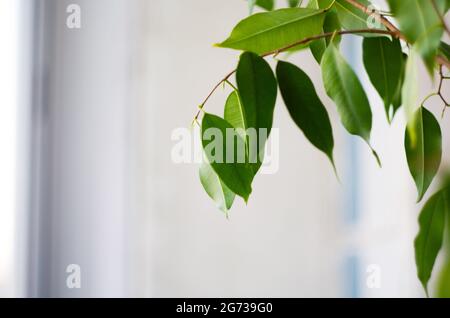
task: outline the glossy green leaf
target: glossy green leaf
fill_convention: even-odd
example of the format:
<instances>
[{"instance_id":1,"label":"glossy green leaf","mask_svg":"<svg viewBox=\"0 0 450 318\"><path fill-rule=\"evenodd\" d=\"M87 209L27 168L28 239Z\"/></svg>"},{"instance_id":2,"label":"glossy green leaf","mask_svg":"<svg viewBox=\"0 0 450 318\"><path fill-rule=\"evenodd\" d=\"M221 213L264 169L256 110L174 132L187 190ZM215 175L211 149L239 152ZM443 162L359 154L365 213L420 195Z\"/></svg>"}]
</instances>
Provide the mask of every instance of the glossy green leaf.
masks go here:
<instances>
[{"instance_id":1,"label":"glossy green leaf","mask_svg":"<svg viewBox=\"0 0 450 318\"><path fill-rule=\"evenodd\" d=\"M386 30L384 26L378 23L370 24L371 19L369 15L361 10L355 7L346 1L344 0L335 0L334 7L337 11L340 22L343 28L347 30L364 29L373 28L382 30ZM371 7L371 3L366 0L359 0L357 1L367 7ZM381 35L365 33L365 37L378 37Z\"/></svg>"},{"instance_id":2,"label":"glossy green leaf","mask_svg":"<svg viewBox=\"0 0 450 318\"><path fill-rule=\"evenodd\" d=\"M442 298L450 298L450 260L446 260L448 261L446 262L441 270L439 277L437 289L437 297ZM448 213L447 216L448 218Z\"/></svg>"},{"instance_id":3,"label":"glossy green leaf","mask_svg":"<svg viewBox=\"0 0 450 318\"><path fill-rule=\"evenodd\" d=\"M243 20L235 27L227 40L217 45L221 47L254 52L254 53L261 54L273 51L305 38L319 34L321 31L325 15L325 10L316 10L304 8L289 8L285 9L281 9L269 12L255 14Z\"/></svg>"},{"instance_id":4,"label":"glossy green leaf","mask_svg":"<svg viewBox=\"0 0 450 318\"><path fill-rule=\"evenodd\" d=\"M407 54L403 53L402 52L401 72L401 76L400 81L398 84L394 98L392 102L393 107L391 109L393 114L389 113L389 118L393 118L393 117L397 111L402 105L403 101L402 100L402 90L405 79L405 73L406 65L408 57Z\"/></svg>"},{"instance_id":5,"label":"glossy green leaf","mask_svg":"<svg viewBox=\"0 0 450 318\"><path fill-rule=\"evenodd\" d=\"M441 248L443 240L444 234L446 214L449 214L448 196L447 191L441 190L430 198L420 213L419 220L419 232L414 242L416 263L418 276L425 290L428 295L428 283L431 276L436 258Z\"/></svg>"},{"instance_id":6,"label":"glossy green leaf","mask_svg":"<svg viewBox=\"0 0 450 318\"><path fill-rule=\"evenodd\" d=\"M291 63L279 61L276 72L281 93L286 106L293 120L302 131L307 139L317 148L326 154L334 166L333 156L334 140L330 120L327 111L317 95L313 84L307 74Z\"/></svg>"},{"instance_id":7,"label":"glossy green leaf","mask_svg":"<svg viewBox=\"0 0 450 318\"><path fill-rule=\"evenodd\" d=\"M419 56L417 51L413 47L410 51L406 64L405 69L405 76L403 85L402 90L402 98L403 106L406 117L408 123L408 127L409 135L413 143L415 142L416 138L415 131L412 127L414 126L414 115L419 107L421 106L419 100L419 72L418 68Z\"/></svg>"},{"instance_id":8,"label":"glossy green leaf","mask_svg":"<svg viewBox=\"0 0 450 318\"><path fill-rule=\"evenodd\" d=\"M235 194L223 183L216 173L209 164L203 163L200 168L199 172L200 180L206 192L209 196L216 204L219 209L227 214L233 203L235 198Z\"/></svg>"},{"instance_id":9,"label":"glossy green leaf","mask_svg":"<svg viewBox=\"0 0 450 318\"><path fill-rule=\"evenodd\" d=\"M224 119L230 123L235 129L241 129L244 133L247 128L244 111L239 95L238 91L233 91L227 99L224 110Z\"/></svg>"},{"instance_id":10,"label":"glossy green leaf","mask_svg":"<svg viewBox=\"0 0 450 318\"><path fill-rule=\"evenodd\" d=\"M264 9L269 11L273 10L275 5L274 0L256 0L255 4L260 7Z\"/></svg>"},{"instance_id":11,"label":"glossy green leaf","mask_svg":"<svg viewBox=\"0 0 450 318\"><path fill-rule=\"evenodd\" d=\"M427 190L434 178L439 168L442 154L442 136L440 126L433 114L428 111L424 107L420 107L416 112L413 119L413 124L409 125L409 129L406 130L405 137L405 145L406 155L410 172L416 184L418 192L418 202L422 199ZM415 140L410 137L410 129L414 130Z\"/></svg>"},{"instance_id":12,"label":"glossy green leaf","mask_svg":"<svg viewBox=\"0 0 450 318\"><path fill-rule=\"evenodd\" d=\"M250 162L256 162L252 167L255 175L261 165L261 156L263 155L266 138L261 133L261 129L266 129L268 138L272 127L274 110L277 94L277 82L273 73L268 63L262 58L254 53L248 52L244 52L240 58L236 73L236 81L245 117L246 129L252 128L256 129L257 135L257 143L251 142L249 146L250 158ZM258 154L258 158L254 157Z\"/></svg>"},{"instance_id":13,"label":"glossy green leaf","mask_svg":"<svg viewBox=\"0 0 450 318\"><path fill-rule=\"evenodd\" d=\"M245 153L241 147L246 144L237 134L234 128L225 120L215 115L205 113L203 117L201 128L202 140L202 144L205 155L208 162L222 181L231 191L240 196L247 201L252 191L251 186L253 175L252 171L246 162ZM227 140L234 140L234 147L230 147ZM244 154L241 161L240 154Z\"/></svg>"},{"instance_id":14,"label":"glossy green leaf","mask_svg":"<svg viewBox=\"0 0 450 318\"><path fill-rule=\"evenodd\" d=\"M432 71L434 64L434 59L438 49L443 32L441 21L434 8L430 0L409 0L405 1L389 0L388 2L392 12L395 16L400 25L400 29L410 43L416 44L416 48L424 59L429 71ZM437 0L436 2L441 12L444 13L445 2L441 0Z\"/></svg>"},{"instance_id":15,"label":"glossy green leaf","mask_svg":"<svg viewBox=\"0 0 450 318\"><path fill-rule=\"evenodd\" d=\"M275 0L247 0L249 8L249 13L252 14L254 10L254 7L257 6L265 10L270 11L274 9L275 5Z\"/></svg>"},{"instance_id":16,"label":"glossy green leaf","mask_svg":"<svg viewBox=\"0 0 450 318\"><path fill-rule=\"evenodd\" d=\"M350 134L359 136L365 140L370 147L379 165L381 165L377 154L370 145L370 137L372 125L372 114L369 102L362 86L357 76L342 56L339 51L334 45L330 45L323 55L321 64L323 81L327 94L336 104L342 124Z\"/></svg>"},{"instance_id":17,"label":"glossy green leaf","mask_svg":"<svg viewBox=\"0 0 450 318\"><path fill-rule=\"evenodd\" d=\"M399 40L391 40L385 37L378 37L376 38L364 38L363 43L363 59L366 70L372 83L383 100L384 102L386 114L390 123L396 110L393 105L398 91L398 88L402 80L402 74L403 56Z\"/></svg>"},{"instance_id":18,"label":"glossy green leaf","mask_svg":"<svg viewBox=\"0 0 450 318\"><path fill-rule=\"evenodd\" d=\"M341 30L340 22L337 14L335 10L331 10L326 13L322 29L322 33L327 33ZM321 59L330 41L330 38L323 38L318 40L311 42L310 47L312 53L317 62L320 64ZM308 3L308 7L315 9L321 9L326 8L330 6L333 0L312 0ZM340 42L341 37L337 34L333 39L333 43L338 47Z\"/></svg>"},{"instance_id":19,"label":"glossy green leaf","mask_svg":"<svg viewBox=\"0 0 450 318\"><path fill-rule=\"evenodd\" d=\"M450 61L450 45L444 42L441 42L440 45L439 50L440 52L446 59Z\"/></svg>"},{"instance_id":20,"label":"glossy green leaf","mask_svg":"<svg viewBox=\"0 0 450 318\"><path fill-rule=\"evenodd\" d=\"M333 0L309 0L308 5L307 3L307 8L316 9L324 9L328 8L333 4Z\"/></svg>"},{"instance_id":21,"label":"glossy green leaf","mask_svg":"<svg viewBox=\"0 0 450 318\"><path fill-rule=\"evenodd\" d=\"M299 7L301 5L302 1L303 0L288 0L288 3L289 7L293 8L295 7Z\"/></svg>"}]
</instances>

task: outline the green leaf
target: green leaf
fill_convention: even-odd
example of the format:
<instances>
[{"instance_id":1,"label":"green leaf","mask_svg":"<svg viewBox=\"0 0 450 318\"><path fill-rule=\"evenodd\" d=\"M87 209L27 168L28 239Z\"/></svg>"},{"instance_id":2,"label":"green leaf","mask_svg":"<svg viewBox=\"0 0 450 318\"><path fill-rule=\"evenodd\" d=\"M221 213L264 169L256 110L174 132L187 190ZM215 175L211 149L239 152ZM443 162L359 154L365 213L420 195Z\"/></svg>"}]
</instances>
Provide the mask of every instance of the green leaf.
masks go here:
<instances>
[{"instance_id":1,"label":"green leaf","mask_svg":"<svg viewBox=\"0 0 450 318\"><path fill-rule=\"evenodd\" d=\"M243 20L235 27L227 40L216 45L220 47L249 51L259 54L270 52L291 44L302 39L320 34L325 15L325 10L315 10L304 8L288 8L269 12L255 14Z\"/></svg>"},{"instance_id":2,"label":"green leaf","mask_svg":"<svg viewBox=\"0 0 450 318\"><path fill-rule=\"evenodd\" d=\"M234 128L225 120L215 115L205 113L203 117L201 129L203 149L207 160L220 179L231 191L240 196L247 202L252 191L251 186L253 175L252 171L246 162L245 152L242 148L245 144L236 132ZM234 143L234 147L230 147L227 141L231 139L233 137ZM243 153L242 158L238 155ZM232 133L238 135L232 136Z\"/></svg>"},{"instance_id":3,"label":"green leaf","mask_svg":"<svg viewBox=\"0 0 450 318\"><path fill-rule=\"evenodd\" d=\"M442 42L440 43L440 47L439 49L440 53L444 55L444 57L448 60L450 60L450 45L444 42Z\"/></svg>"},{"instance_id":4,"label":"green leaf","mask_svg":"<svg viewBox=\"0 0 450 318\"><path fill-rule=\"evenodd\" d=\"M256 129L257 135L257 144L251 141L249 146L250 158L250 162L256 163L252 165L255 175L261 165L261 158L264 152L264 148L266 140L260 129L266 129L268 138L272 127L274 110L277 94L277 82L273 73L268 63L262 58L254 53L248 52L244 52L240 58L236 73L236 80L238 89L241 99L243 111L245 117L246 129L252 128ZM259 157L255 158L256 154Z\"/></svg>"},{"instance_id":5,"label":"green leaf","mask_svg":"<svg viewBox=\"0 0 450 318\"><path fill-rule=\"evenodd\" d=\"M340 22L337 14L335 10L331 10L326 13L322 30L322 33L327 33L341 30ZM317 62L320 64L321 59L327 47L330 42L330 38L323 38L318 40L317 40L310 43L310 48L313 55ZM317 9L321 9L326 8L330 6L333 0L311 0L308 4L309 8ZM334 38L333 43L338 47L340 42L341 37L337 35Z\"/></svg>"},{"instance_id":6,"label":"green leaf","mask_svg":"<svg viewBox=\"0 0 450 318\"><path fill-rule=\"evenodd\" d=\"M307 5L307 8L316 9L324 9L328 8L332 5L333 1L334 0L310 0Z\"/></svg>"},{"instance_id":7,"label":"green leaf","mask_svg":"<svg viewBox=\"0 0 450 318\"><path fill-rule=\"evenodd\" d=\"M417 50L424 59L429 71L432 71L434 66L434 59L438 49L443 32L442 23L433 6L430 0L410 0L406 1L388 0L390 8L400 25L400 29L410 43L416 44ZM444 13L445 2L441 0L436 1L441 13Z\"/></svg>"},{"instance_id":8,"label":"green leaf","mask_svg":"<svg viewBox=\"0 0 450 318\"><path fill-rule=\"evenodd\" d=\"M299 7L299 6L302 2L302 0L288 0L288 3L289 7L293 8L294 7Z\"/></svg>"},{"instance_id":9,"label":"green leaf","mask_svg":"<svg viewBox=\"0 0 450 318\"><path fill-rule=\"evenodd\" d=\"M393 106L399 86L402 80L402 72L403 56L399 40L396 39L392 41L385 37L378 37L376 38L364 38L363 43L363 59L365 68L372 83L383 100L384 102L386 114L390 123L397 109Z\"/></svg>"},{"instance_id":10,"label":"green leaf","mask_svg":"<svg viewBox=\"0 0 450 318\"><path fill-rule=\"evenodd\" d=\"M328 114L324 106L317 95L313 84L307 74L291 63L279 61L276 72L281 93L286 106L293 120L302 131L307 139L317 148L326 154L334 166L333 154L334 142L332 129Z\"/></svg>"},{"instance_id":11,"label":"green leaf","mask_svg":"<svg viewBox=\"0 0 450 318\"><path fill-rule=\"evenodd\" d=\"M244 133L247 128L244 111L239 95L238 91L233 91L228 97L225 105L224 114L224 119L230 123L235 129L241 129Z\"/></svg>"},{"instance_id":12,"label":"green leaf","mask_svg":"<svg viewBox=\"0 0 450 318\"><path fill-rule=\"evenodd\" d=\"M260 7L268 11L270 11L274 9L274 0L256 0L255 4Z\"/></svg>"},{"instance_id":13,"label":"green leaf","mask_svg":"<svg viewBox=\"0 0 450 318\"><path fill-rule=\"evenodd\" d=\"M253 12L255 6L257 6L268 11L270 11L274 9L275 5L275 0L247 0L249 9L249 14L251 15Z\"/></svg>"},{"instance_id":14,"label":"green leaf","mask_svg":"<svg viewBox=\"0 0 450 318\"><path fill-rule=\"evenodd\" d=\"M428 111L424 107L420 107L416 112L413 120L413 124L409 126L413 129L416 138L415 142L411 137L408 128L405 134L405 145L406 155L410 172L416 184L418 192L418 202L422 199L427 190L434 178L439 168L442 155L442 138L440 126L433 114Z\"/></svg>"},{"instance_id":15,"label":"green leaf","mask_svg":"<svg viewBox=\"0 0 450 318\"><path fill-rule=\"evenodd\" d=\"M235 199L235 195L221 180L209 164L203 163L200 168L199 172L200 180L206 192L209 196L216 204L219 209L227 214L232 205Z\"/></svg>"},{"instance_id":16,"label":"green leaf","mask_svg":"<svg viewBox=\"0 0 450 318\"><path fill-rule=\"evenodd\" d=\"M408 129L410 137L414 144L417 137L413 128L414 124L414 115L419 107L421 106L418 100L419 96L419 77L418 62L419 58L418 53L413 46L413 48L410 51L406 64L405 69L405 76L403 85L402 90L402 98L403 106L406 117L408 124Z\"/></svg>"},{"instance_id":17,"label":"green leaf","mask_svg":"<svg viewBox=\"0 0 450 318\"><path fill-rule=\"evenodd\" d=\"M448 197L447 191L441 190L430 198L420 213L419 220L419 232L414 242L416 263L418 276L428 296L428 283L431 276L435 261L442 245L444 234L446 213L447 215L449 212Z\"/></svg>"},{"instance_id":18,"label":"green leaf","mask_svg":"<svg viewBox=\"0 0 450 318\"><path fill-rule=\"evenodd\" d=\"M323 81L327 93L331 99L335 102L343 125L350 134L359 136L365 140L371 149L380 166L380 162L378 156L370 145L370 137L372 125L372 114L369 102L362 86L357 76L341 55L339 51L334 45L330 45L323 55L321 64Z\"/></svg>"},{"instance_id":19,"label":"green leaf","mask_svg":"<svg viewBox=\"0 0 450 318\"><path fill-rule=\"evenodd\" d=\"M392 102L393 107L391 108L392 110L392 116L390 113L388 117L393 118L396 112L401 106L403 101L402 100L402 90L405 79L405 72L407 60L408 58L407 54L403 53L402 52L401 73L401 77L396 90L396 93Z\"/></svg>"},{"instance_id":20,"label":"green leaf","mask_svg":"<svg viewBox=\"0 0 450 318\"><path fill-rule=\"evenodd\" d=\"M442 298L450 298L450 260L448 260L444 265L440 273L439 278L437 290L437 297Z\"/></svg>"},{"instance_id":21,"label":"green leaf","mask_svg":"<svg viewBox=\"0 0 450 318\"><path fill-rule=\"evenodd\" d=\"M336 0L334 6L338 14L342 27L347 30L363 29L374 28L372 25L368 24L370 18L368 14L357 8L352 5L344 0ZM371 6L370 2L366 0L359 0L357 1L367 7ZM381 35L365 33L364 36L369 37L378 37ZM380 24L376 29L385 30L384 26Z\"/></svg>"}]
</instances>

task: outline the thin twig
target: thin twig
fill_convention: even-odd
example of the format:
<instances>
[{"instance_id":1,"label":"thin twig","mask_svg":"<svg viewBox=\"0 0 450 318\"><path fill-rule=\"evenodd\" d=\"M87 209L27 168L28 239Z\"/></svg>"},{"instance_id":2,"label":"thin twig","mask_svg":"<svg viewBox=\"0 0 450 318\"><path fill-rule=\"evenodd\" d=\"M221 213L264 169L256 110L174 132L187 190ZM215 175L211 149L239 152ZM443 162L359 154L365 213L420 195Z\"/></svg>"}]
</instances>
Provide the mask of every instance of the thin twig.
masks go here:
<instances>
[{"instance_id":1,"label":"thin twig","mask_svg":"<svg viewBox=\"0 0 450 318\"><path fill-rule=\"evenodd\" d=\"M383 34L395 36L393 32L387 30L369 29L357 29L353 30L349 30L337 31L329 32L314 36L306 38L302 40L293 43L280 49L275 50L270 52L268 52L260 56L264 57L272 55L276 55L283 52L300 45L324 38L330 37L334 35L342 35L353 34L370 33Z\"/></svg>"},{"instance_id":2,"label":"thin twig","mask_svg":"<svg viewBox=\"0 0 450 318\"><path fill-rule=\"evenodd\" d=\"M431 0L433 7L441 22L444 29L446 33L450 36L450 30L445 21L445 20L438 7L435 0Z\"/></svg>"},{"instance_id":3,"label":"thin twig","mask_svg":"<svg viewBox=\"0 0 450 318\"><path fill-rule=\"evenodd\" d=\"M375 13L375 18L388 29L387 30L371 29L346 30L342 31L325 33L300 40L282 48L262 54L261 57L266 57L272 55L276 56L279 54L297 46L317 40L335 35L340 35L364 33L388 34L402 40L409 46L409 42L400 30L381 14L379 13ZM204 106L221 84L228 81L231 76L237 71L235 69L227 74L220 82L216 84L207 96L204 101L200 104L199 109L194 119L197 120L202 112ZM441 92L443 80L447 78L443 75L442 66L446 66L450 70L450 61L440 55L436 56L436 61L440 66L440 72L441 78L439 92L438 94L448 108L449 105L446 101ZM373 12L364 5L355 0L344 0L348 3L367 14L373 14ZM444 27L448 29L445 24L444 22ZM323 11L330 10L328 8Z\"/></svg>"},{"instance_id":4,"label":"thin twig","mask_svg":"<svg viewBox=\"0 0 450 318\"><path fill-rule=\"evenodd\" d=\"M379 13L375 13L375 18L381 23L389 30L394 33L396 37L403 40L407 42L406 38L400 31L397 27L396 27L387 19L381 14ZM344 0L347 2L358 9L362 11L366 14L373 14L373 13L369 8L355 0Z\"/></svg>"},{"instance_id":5,"label":"thin twig","mask_svg":"<svg viewBox=\"0 0 450 318\"><path fill-rule=\"evenodd\" d=\"M440 98L444 104L444 105L441 116L444 117L445 112L447 108L448 106L449 108L450 104L446 99L443 94L442 91L444 80L449 79L443 74L442 64L439 69L439 71L440 79L437 93L436 93Z\"/></svg>"},{"instance_id":6,"label":"thin twig","mask_svg":"<svg viewBox=\"0 0 450 318\"><path fill-rule=\"evenodd\" d=\"M383 24L386 28L394 33L396 37L406 42L407 43L409 43L405 36L402 34L400 30L381 14L378 13L375 15L378 21ZM358 9L364 12L365 14L372 13L366 6L362 4L355 0L345 0L345 1L353 6ZM441 65L443 65L450 69L450 61L449 61L444 57L440 55L439 54L436 58L436 62Z\"/></svg>"},{"instance_id":7,"label":"thin twig","mask_svg":"<svg viewBox=\"0 0 450 318\"><path fill-rule=\"evenodd\" d=\"M334 35L346 35L351 34L370 33L385 34L395 36L393 32L387 30L369 29L357 29L355 30L348 30L329 32L314 36L303 39L295 42L282 48L262 54L261 57L266 57L272 55L276 56L281 53L300 45L324 38L330 37ZM200 103L199 109L194 119L194 121L198 119L205 104L206 104L213 94L220 86L223 83L229 82L229 78L236 72L236 68L230 72L221 80L216 84L201 104Z\"/></svg>"},{"instance_id":8,"label":"thin twig","mask_svg":"<svg viewBox=\"0 0 450 318\"><path fill-rule=\"evenodd\" d=\"M202 110L204 106L211 97L215 91L219 88L221 84L229 79L236 71L237 70L233 70L224 77L220 82L216 84L208 95L202 103L200 104L199 109L194 119L195 120L197 120L200 115Z\"/></svg>"}]
</instances>

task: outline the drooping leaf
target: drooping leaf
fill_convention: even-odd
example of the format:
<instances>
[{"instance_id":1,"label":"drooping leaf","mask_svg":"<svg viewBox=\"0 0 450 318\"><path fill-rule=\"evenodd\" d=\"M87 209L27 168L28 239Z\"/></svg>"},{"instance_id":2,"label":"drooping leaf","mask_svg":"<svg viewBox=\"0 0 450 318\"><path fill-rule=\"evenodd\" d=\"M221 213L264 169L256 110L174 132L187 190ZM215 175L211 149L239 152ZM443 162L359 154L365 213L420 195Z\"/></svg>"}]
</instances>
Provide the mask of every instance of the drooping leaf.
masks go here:
<instances>
[{"instance_id":1,"label":"drooping leaf","mask_svg":"<svg viewBox=\"0 0 450 318\"><path fill-rule=\"evenodd\" d=\"M264 152L265 143L270 133L272 127L274 110L277 94L277 82L273 73L268 63L262 58L254 53L248 52L244 52L240 58L236 73L236 81L241 100L243 111L245 117L246 129L252 128L256 130L257 144L250 140L249 147L249 159L252 164L252 168L255 174L259 169L262 162L261 158ZM263 130L265 130L266 136L264 135Z\"/></svg>"},{"instance_id":2,"label":"drooping leaf","mask_svg":"<svg viewBox=\"0 0 450 318\"><path fill-rule=\"evenodd\" d=\"M419 232L414 242L416 263L418 276L428 296L428 283L431 276L435 261L442 245L444 234L446 214L450 213L449 208L448 195L448 191L445 189L438 192L429 199L420 213L419 220Z\"/></svg>"},{"instance_id":3,"label":"drooping leaf","mask_svg":"<svg viewBox=\"0 0 450 318\"><path fill-rule=\"evenodd\" d=\"M322 29L322 33L326 33L333 32L341 30L340 22L337 14L335 10L331 10L326 13ZM310 47L312 53L317 62L320 64L321 59L330 41L330 38L321 38L321 39L311 42ZM314 9L321 9L328 8L331 4L333 0L312 0L308 3L308 7ZM333 37L333 43L338 47L340 42L341 36L337 35Z\"/></svg>"},{"instance_id":4,"label":"drooping leaf","mask_svg":"<svg viewBox=\"0 0 450 318\"><path fill-rule=\"evenodd\" d=\"M402 106L403 101L402 100L402 90L405 79L405 72L407 60L408 58L407 54L403 53L402 55L401 70L401 76L400 81L398 84L394 98L392 102L392 116L390 112L388 117L393 118L398 109Z\"/></svg>"},{"instance_id":5,"label":"drooping leaf","mask_svg":"<svg viewBox=\"0 0 450 318\"><path fill-rule=\"evenodd\" d=\"M203 163L199 170L200 181L209 197L214 201L219 209L227 214L232 205L235 198L235 194L223 183L216 173L209 164Z\"/></svg>"},{"instance_id":6,"label":"drooping leaf","mask_svg":"<svg viewBox=\"0 0 450 318\"><path fill-rule=\"evenodd\" d=\"M256 0L256 5L268 11L270 11L274 9L275 1L273 0Z\"/></svg>"},{"instance_id":7,"label":"drooping leaf","mask_svg":"<svg viewBox=\"0 0 450 318\"><path fill-rule=\"evenodd\" d=\"M342 30L341 29L341 25L337 14L335 10L330 10L326 15L324 22L324 26L323 27L324 33L329 33ZM337 47L341 40L341 35L335 35L333 41L333 42ZM331 41L331 37L326 39L327 44Z\"/></svg>"},{"instance_id":8,"label":"drooping leaf","mask_svg":"<svg viewBox=\"0 0 450 318\"><path fill-rule=\"evenodd\" d=\"M227 40L217 45L221 47L254 52L254 53L261 54L273 51L305 38L319 34L322 27L325 15L325 10L315 10L304 8L286 8L268 12L255 14L245 19L238 23Z\"/></svg>"},{"instance_id":9,"label":"drooping leaf","mask_svg":"<svg viewBox=\"0 0 450 318\"><path fill-rule=\"evenodd\" d=\"M279 61L277 67L276 73L281 93L286 106L293 120L302 131L308 140L317 148L326 154L334 166L333 154L334 142L332 129L328 114L324 106L317 95L313 84L308 75L296 66L290 63Z\"/></svg>"},{"instance_id":10,"label":"drooping leaf","mask_svg":"<svg viewBox=\"0 0 450 318\"><path fill-rule=\"evenodd\" d=\"M251 168L247 165L245 154L244 142L231 125L223 119L215 115L206 113L203 117L201 128L202 144L206 159L220 179L231 191L240 196L247 202L252 191L251 186L253 175ZM230 146L229 140L235 141Z\"/></svg>"},{"instance_id":11,"label":"drooping leaf","mask_svg":"<svg viewBox=\"0 0 450 318\"><path fill-rule=\"evenodd\" d=\"M289 7L293 8L294 7L299 7L301 4L303 0L288 0L288 3Z\"/></svg>"},{"instance_id":12,"label":"drooping leaf","mask_svg":"<svg viewBox=\"0 0 450 318\"><path fill-rule=\"evenodd\" d=\"M427 190L434 178L439 168L442 154L442 136L440 126L433 114L421 106L416 112L414 116L413 123L410 127L413 131L416 137L415 141L411 138L409 129L406 130L405 137L405 145L406 155L410 172L416 184L418 192L418 202L422 199Z\"/></svg>"},{"instance_id":13,"label":"drooping leaf","mask_svg":"<svg viewBox=\"0 0 450 318\"><path fill-rule=\"evenodd\" d=\"M378 23L374 25L369 24L370 16L366 13L352 5L344 0L336 0L334 6L338 14L339 19L343 28L347 30L364 29L372 28L375 29L385 30L385 28L382 24ZM367 0L358 0L358 2L366 7L370 7L371 3ZM381 35L365 33L364 36L369 37L378 37Z\"/></svg>"},{"instance_id":14,"label":"drooping leaf","mask_svg":"<svg viewBox=\"0 0 450 318\"><path fill-rule=\"evenodd\" d=\"M237 129L241 129L240 133L244 132L247 128L244 111L239 95L238 91L233 91L227 99L224 110L224 119L230 123L233 127ZM244 138L245 140L245 136L241 136Z\"/></svg>"},{"instance_id":15,"label":"drooping leaf","mask_svg":"<svg viewBox=\"0 0 450 318\"><path fill-rule=\"evenodd\" d=\"M450 45L444 42L441 42L440 45L439 50L442 55L448 60L450 60Z\"/></svg>"},{"instance_id":16,"label":"drooping leaf","mask_svg":"<svg viewBox=\"0 0 450 318\"><path fill-rule=\"evenodd\" d=\"M430 0L410 0L404 1L392 0L388 0L391 11L394 15L399 23L401 32L405 35L409 42L415 44L416 48L424 60L430 72L433 70L435 56L437 52L443 32L442 23L433 6ZM445 2L441 0L435 1L441 13L444 14Z\"/></svg>"},{"instance_id":17,"label":"drooping leaf","mask_svg":"<svg viewBox=\"0 0 450 318\"><path fill-rule=\"evenodd\" d=\"M323 81L327 94L336 104L337 108L342 124L350 134L359 136L365 140L370 147L370 137L372 125L372 114L366 94L357 76L342 56L337 48L332 44L327 49L323 55L321 64ZM378 156L371 146L372 151L380 166L380 162Z\"/></svg>"},{"instance_id":18,"label":"drooping leaf","mask_svg":"<svg viewBox=\"0 0 450 318\"><path fill-rule=\"evenodd\" d=\"M247 0L249 9L249 12L250 16L253 12L255 6L259 6L258 7L266 10L269 11L273 10L275 6L275 0Z\"/></svg>"},{"instance_id":19,"label":"drooping leaf","mask_svg":"<svg viewBox=\"0 0 450 318\"><path fill-rule=\"evenodd\" d=\"M447 260L440 272L438 284L437 289L437 297L442 298L450 298L450 260ZM448 213L447 216L448 218Z\"/></svg>"},{"instance_id":20,"label":"drooping leaf","mask_svg":"<svg viewBox=\"0 0 450 318\"><path fill-rule=\"evenodd\" d=\"M366 70L372 83L383 100L388 121L391 122L393 116L396 110L394 106L395 98L402 79L402 70L403 58L400 41L396 39L392 41L386 37L379 37L375 38L364 38L363 43L363 59Z\"/></svg>"},{"instance_id":21,"label":"drooping leaf","mask_svg":"<svg viewBox=\"0 0 450 318\"><path fill-rule=\"evenodd\" d=\"M332 5L333 1L334 0L309 0L308 5L307 3L307 8L316 9L323 9L328 8Z\"/></svg>"},{"instance_id":22,"label":"drooping leaf","mask_svg":"<svg viewBox=\"0 0 450 318\"><path fill-rule=\"evenodd\" d=\"M419 107L421 106L418 100L419 96L419 73L418 66L419 56L417 52L414 47L411 50L406 62L404 80L402 90L402 101L404 110L408 124L408 128L409 136L414 144L416 139L415 131L412 127L414 126L414 115Z\"/></svg>"}]
</instances>

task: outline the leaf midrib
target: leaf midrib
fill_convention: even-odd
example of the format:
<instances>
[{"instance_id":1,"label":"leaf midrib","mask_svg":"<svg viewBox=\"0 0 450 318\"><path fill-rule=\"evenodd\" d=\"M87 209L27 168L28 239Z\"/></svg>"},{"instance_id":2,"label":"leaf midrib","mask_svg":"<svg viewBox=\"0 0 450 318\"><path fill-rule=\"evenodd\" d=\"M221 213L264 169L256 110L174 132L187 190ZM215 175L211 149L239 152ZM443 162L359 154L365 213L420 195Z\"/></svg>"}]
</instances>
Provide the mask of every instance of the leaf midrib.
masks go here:
<instances>
[{"instance_id":1,"label":"leaf midrib","mask_svg":"<svg viewBox=\"0 0 450 318\"><path fill-rule=\"evenodd\" d=\"M357 120L358 117L355 111L351 105L351 98L348 94L348 92L345 88L344 81L342 80L344 77L342 73L342 71L337 60L337 56L334 51L333 54L333 64L334 62L339 78L339 83L343 84L341 85L343 89L341 90L345 93L342 95L344 95L346 103L349 107L347 107L351 114L354 122L356 123L359 129L359 131L365 135L365 128L364 130L361 124L360 126L359 120ZM364 139L366 139L366 136L364 136Z\"/></svg>"},{"instance_id":2,"label":"leaf midrib","mask_svg":"<svg viewBox=\"0 0 450 318\"><path fill-rule=\"evenodd\" d=\"M267 32L270 32L278 28L282 27L299 22L299 21L308 19L317 15L323 14L326 10L321 10L317 11L312 13L313 14L303 16L294 20L283 23L260 31L247 36L235 41L227 41L223 42L229 45L234 45L258 36Z\"/></svg>"},{"instance_id":3,"label":"leaf midrib","mask_svg":"<svg viewBox=\"0 0 450 318\"><path fill-rule=\"evenodd\" d=\"M346 7L342 5L339 1L336 1L335 4L340 6L341 7L350 14L354 16L359 20L362 22L366 22L367 21L363 19L359 16L350 10Z\"/></svg>"}]
</instances>

